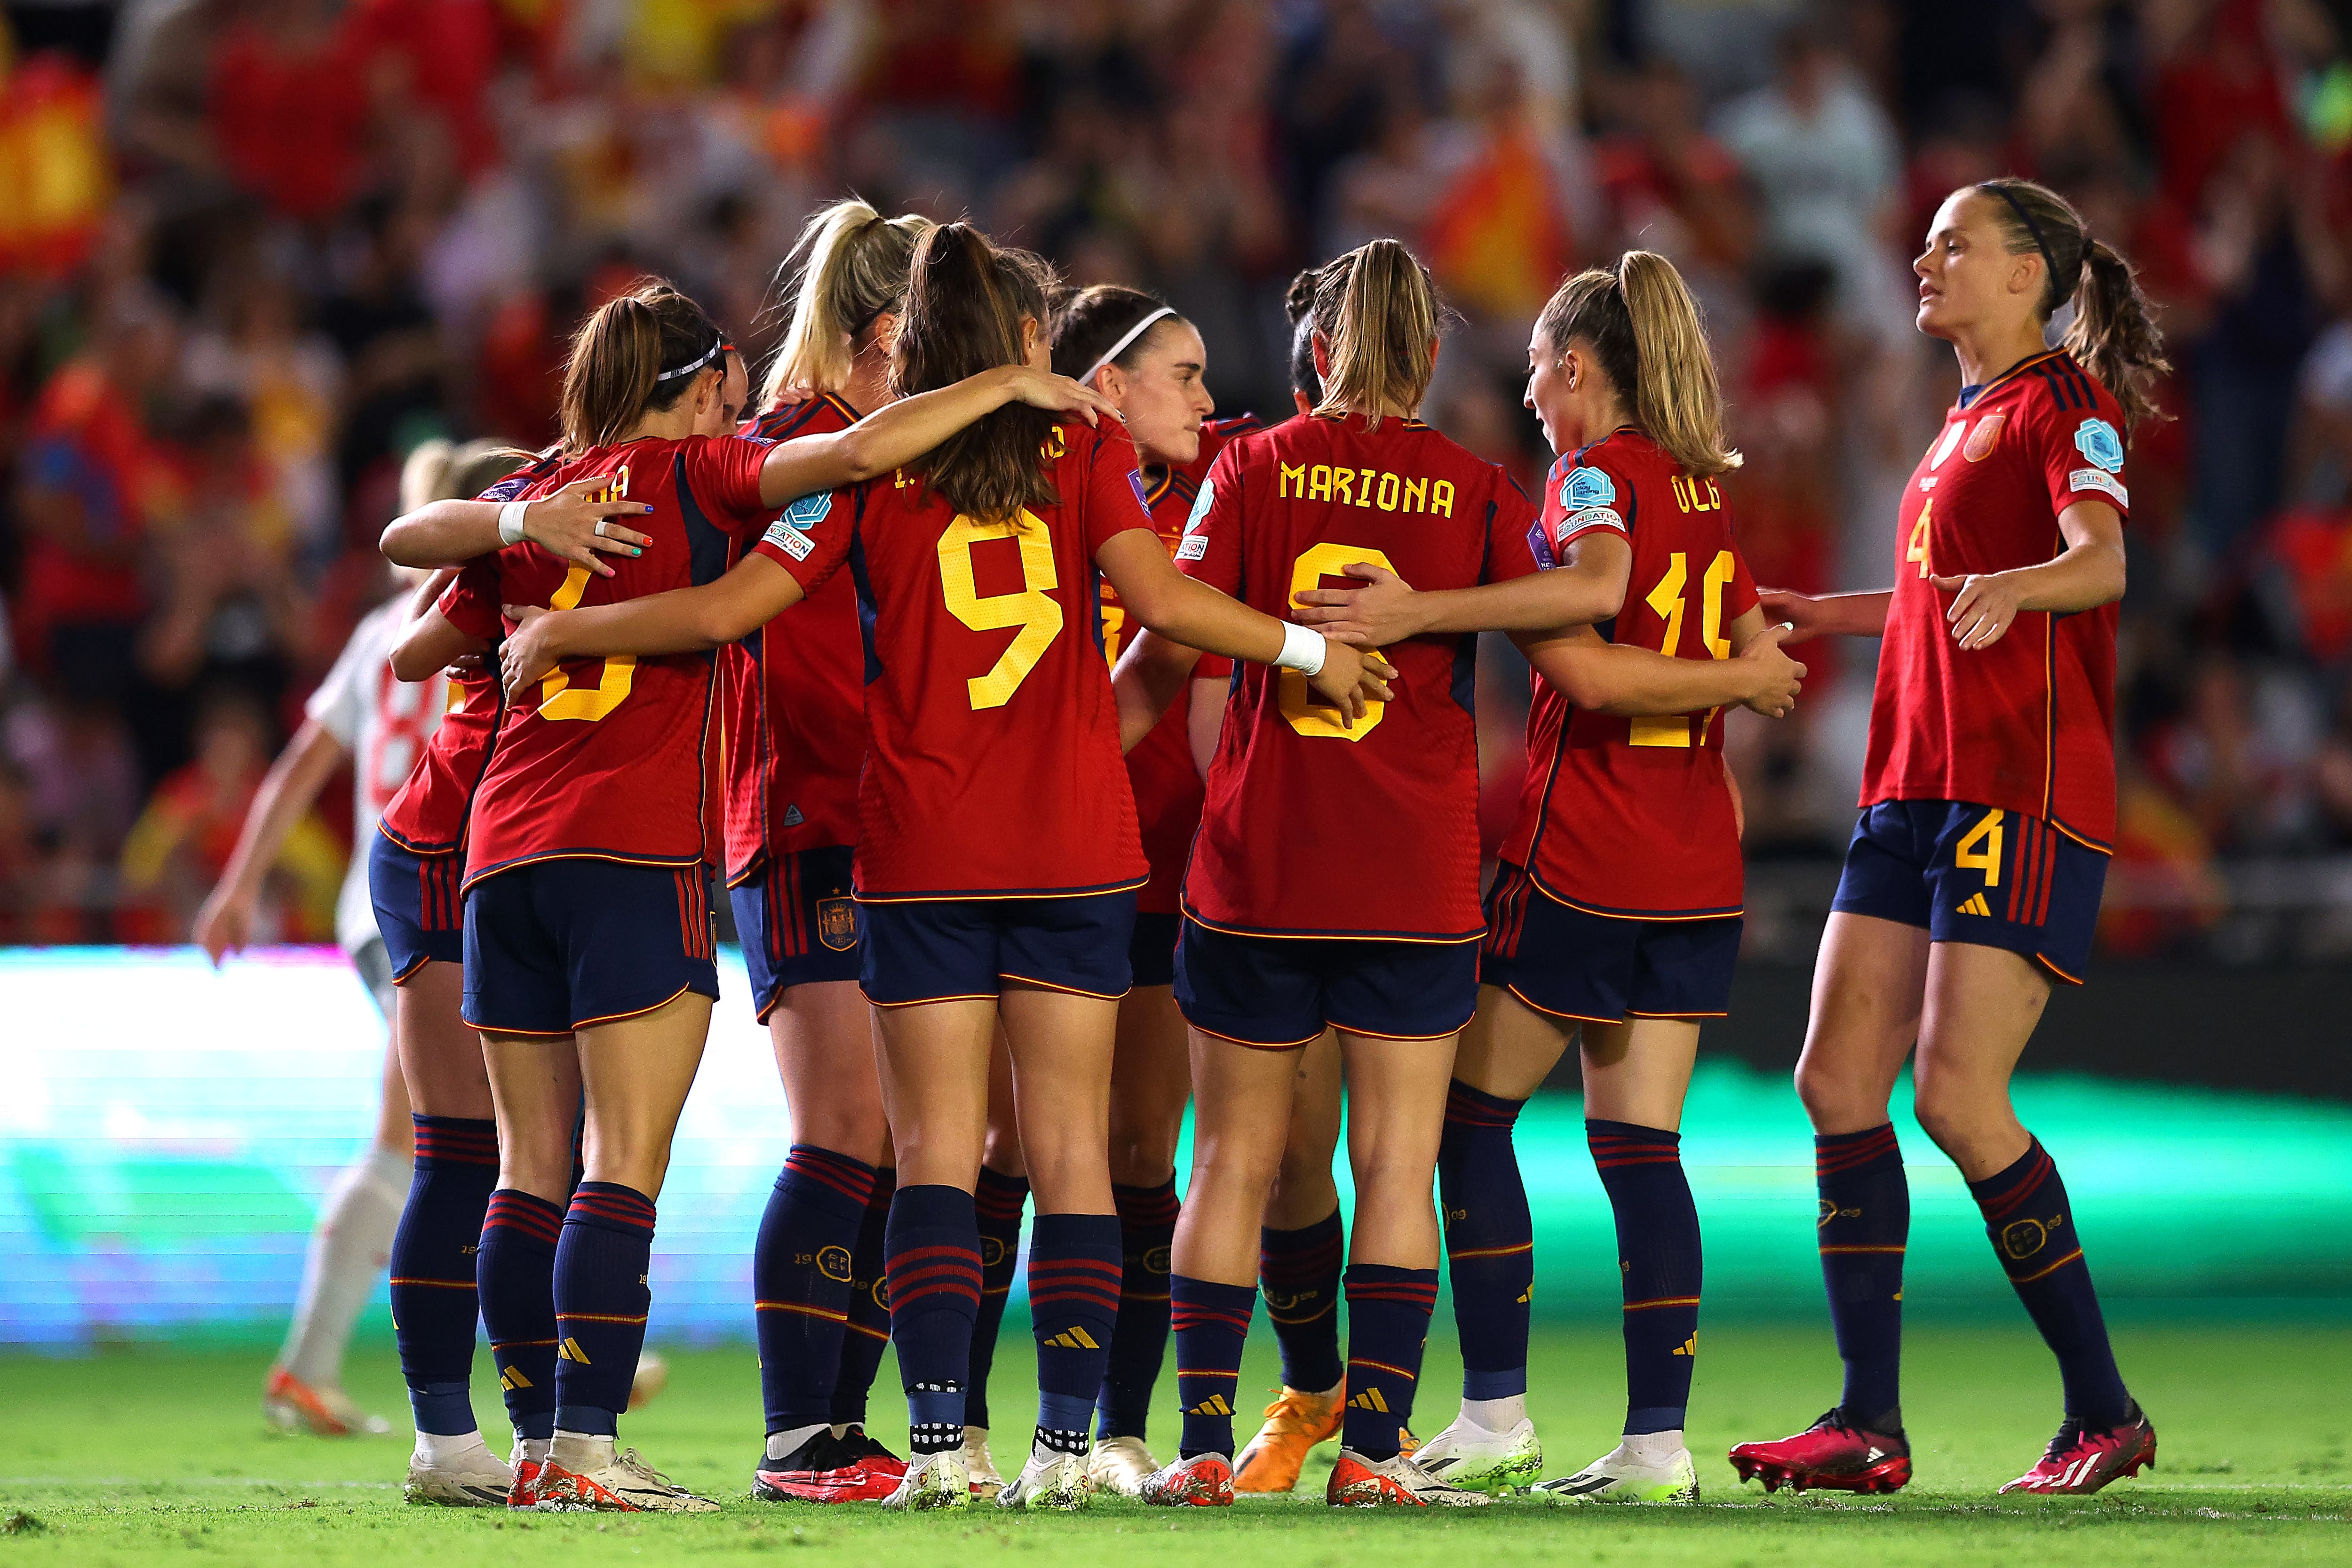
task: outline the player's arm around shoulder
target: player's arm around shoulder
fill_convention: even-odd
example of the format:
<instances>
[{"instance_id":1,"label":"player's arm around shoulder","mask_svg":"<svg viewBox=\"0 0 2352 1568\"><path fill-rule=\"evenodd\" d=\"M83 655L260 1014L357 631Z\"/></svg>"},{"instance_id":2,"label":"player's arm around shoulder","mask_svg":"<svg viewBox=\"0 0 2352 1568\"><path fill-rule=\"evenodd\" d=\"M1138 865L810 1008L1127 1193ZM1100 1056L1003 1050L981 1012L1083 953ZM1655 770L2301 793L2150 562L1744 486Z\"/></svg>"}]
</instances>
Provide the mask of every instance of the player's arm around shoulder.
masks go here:
<instances>
[{"instance_id":1,"label":"player's arm around shoulder","mask_svg":"<svg viewBox=\"0 0 2352 1568\"><path fill-rule=\"evenodd\" d=\"M593 607L556 611L535 606L505 606L505 614L516 625L500 647L501 676L510 700L565 659L621 654L652 655L699 652L737 641L802 601L805 593L795 575L761 549L750 554L721 577L705 584Z\"/></svg>"}]
</instances>

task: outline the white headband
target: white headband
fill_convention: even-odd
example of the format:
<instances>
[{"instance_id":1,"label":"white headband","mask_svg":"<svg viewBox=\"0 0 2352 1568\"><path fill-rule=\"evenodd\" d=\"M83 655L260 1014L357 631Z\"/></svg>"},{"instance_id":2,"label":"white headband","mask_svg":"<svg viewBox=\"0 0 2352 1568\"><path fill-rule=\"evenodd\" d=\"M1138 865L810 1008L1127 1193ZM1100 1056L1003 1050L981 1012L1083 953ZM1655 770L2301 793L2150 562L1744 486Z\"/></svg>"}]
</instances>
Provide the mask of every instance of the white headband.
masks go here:
<instances>
[{"instance_id":1,"label":"white headband","mask_svg":"<svg viewBox=\"0 0 2352 1568\"><path fill-rule=\"evenodd\" d=\"M1141 319L1122 336L1078 379L1083 383L1090 384L1097 374L1111 363L1146 331L1161 319L1178 314L1171 308L1164 305Z\"/></svg>"}]
</instances>

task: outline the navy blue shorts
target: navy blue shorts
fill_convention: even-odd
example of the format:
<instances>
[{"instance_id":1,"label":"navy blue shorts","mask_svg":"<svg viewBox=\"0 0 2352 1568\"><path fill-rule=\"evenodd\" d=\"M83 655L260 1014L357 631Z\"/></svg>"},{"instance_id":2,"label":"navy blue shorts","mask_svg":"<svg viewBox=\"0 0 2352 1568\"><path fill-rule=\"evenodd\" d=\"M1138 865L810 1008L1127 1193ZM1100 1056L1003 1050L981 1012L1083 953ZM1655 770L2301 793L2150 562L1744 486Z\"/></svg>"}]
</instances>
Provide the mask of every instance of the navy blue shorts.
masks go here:
<instances>
[{"instance_id":1,"label":"navy blue shorts","mask_svg":"<svg viewBox=\"0 0 2352 1568\"><path fill-rule=\"evenodd\" d=\"M476 882L466 895L464 933L464 1020L477 1029L501 1034L555 1036L648 1012L689 991L717 999L719 993L715 960L716 931L707 868L620 863L598 859L553 859L526 862Z\"/></svg>"},{"instance_id":2,"label":"navy blue shorts","mask_svg":"<svg viewBox=\"0 0 2352 1568\"><path fill-rule=\"evenodd\" d=\"M371 834L368 869L371 896L379 932L383 939L394 985L404 982L427 961L464 962L464 914L460 889L465 865L463 854L418 855L379 832Z\"/></svg>"},{"instance_id":3,"label":"navy blue shorts","mask_svg":"<svg viewBox=\"0 0 2352 1568\"><path fill-rule=\"evenodd\" d=\"M1008 980L1110 999L1124 996L1132 985L1129 954L1136 915L1133 890L1082 896L867 903L861 907L865 924L861 983L869 1002L887 1007L953 999L998 997Z\"/></svg>"},{"instance_id":4,"label":"navy blue shorts","mask_svg":"<svg viewBox=\"0 0 2352 1568\"><path fill-rule=\"evenodd\" d=\"M1521 868L1503 862L1485 905L1489 930L1481 953L1481 983L1507 989L1530 1008L1559 1019L1613 1025L1631 1018L1699 1019L1726 1016L1745 922L1738 915L1679 920L1604 916L1580 909L1548 895Z\"/></svg>"},{"instance_id":5,"label":"navy blue shorts","mask_svg":"<svg viewBox=\"0 0 2352 1568\"><path fill-rule=\"evenodd\" d=\"M1173 985L1175 955L1182 924L1181 915L1163 912L1138 912L1129 953L1134 986L1139 988Z\"/></svg>"},{"instance_id":6,"label":"navy blue shorts","mask_svg":"<svg viewBox=\"0 0 2352 1568\"><path fill-rule=\"evenodd\" d=\"M1257 1049L1287 1050L1311 1043L1328 1027L1367 1037L1441 1040L1459 1032L1475 1012L1479 954L1476 943L1429 943L1382 939L1269 937L1219 931L1186 918L1175 957L1175 998L1189 1024L1205 1033Z\"/></svg>"},{"instance_id":7,"label":"navy blue shorts","mask_svg":"<svg viewBox=\"0 0 2352 1568\"><path fill-rule=\"evenodd\" d=\"M2038 963L2060 982L2080 985L2092 950L2108 857L2035 819L1998 808L1941 800L1880 802L1861 812L1832 908L1927 928L1932 940L1994 946L2014 951Z\"/></svg>"},{"instance_id":8,"label":"navy blue shorts","mask_svg":"<svg viewBox=\"0 0 2352 1568\"><path fill-rule=\"evenodd\" d=\"M851 890L853 849L842 845L770 856L757 877L730 889L756 1016L763 1023L787 989L805 983L857 980L860 970L859 941L862 921Z\"/></svg>"}]
</instances>

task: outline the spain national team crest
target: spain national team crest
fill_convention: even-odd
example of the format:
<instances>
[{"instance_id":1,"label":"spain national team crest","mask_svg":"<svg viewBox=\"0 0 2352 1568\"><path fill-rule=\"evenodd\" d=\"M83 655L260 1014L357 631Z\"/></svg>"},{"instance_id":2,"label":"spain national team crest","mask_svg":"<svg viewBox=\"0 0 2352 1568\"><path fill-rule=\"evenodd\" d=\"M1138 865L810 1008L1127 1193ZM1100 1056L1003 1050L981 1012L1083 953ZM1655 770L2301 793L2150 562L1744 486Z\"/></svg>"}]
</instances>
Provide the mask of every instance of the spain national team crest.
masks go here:
<instances>
[{"instance_id":1,"label":"spain national team crest","mask_svg":"<svg viewBox=\"0 0 2352 1568\"><path fill-rule=\"evenodd\" d=\"M1962 455L1971 463L1981 462L1994 451L2007 419L2007 413L1994 413L1979 420L1969 435Z\"/></svg>"},{"instance_id":2,"label":"spain national team crest","mask_svg":"<svg viewBox=\"0 0 2352 1568\"><path fill-rule=\"evenodd\" d=\"M829 949L845 952L855 948L857 937L854 902L845 896L820 899L817 905L817 928L820 940Z\"/></svg>"}]
</instances>

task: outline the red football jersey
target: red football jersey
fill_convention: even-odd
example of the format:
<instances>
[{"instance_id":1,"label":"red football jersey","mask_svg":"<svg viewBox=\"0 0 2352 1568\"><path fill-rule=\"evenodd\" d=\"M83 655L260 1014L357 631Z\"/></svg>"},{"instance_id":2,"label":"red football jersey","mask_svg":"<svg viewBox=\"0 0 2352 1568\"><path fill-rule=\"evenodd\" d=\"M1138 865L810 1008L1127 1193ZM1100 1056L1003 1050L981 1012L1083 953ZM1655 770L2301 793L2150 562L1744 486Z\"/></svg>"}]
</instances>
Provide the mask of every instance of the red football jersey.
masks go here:
<instances>
[{"instance_id":1,"label":"red football jersey","mask_svg":"<svg viewBox=\"0 0 2352 1568\"><path fill-rule=\"evenodd\" d=\"M637 863L687 865L720 859L711 809L716 800L716 661L709 653L643 657L625 655L566 661L509 706L474 806L467 884L520 862L560 857L602 858ZM712 580L724 571L730 536L757 532L775 512L760 499L760 471L772 444L755 437L698 437L641 441L589 449L540 476L521 493L533 499L584 476L606 477L613 496L651 503L653 512L630 518L630 527L652 537L642 556L606 555L616 575L598 576L527 542L498 554L499 602L567 608L620 601Z\"/></svg>"},{"instance_id":2,"label":"red football jersey","mask_svg":"<svg viewBox=\"0 0 2352 1568\"><path fill-rule=\"evenodd\" d=\"M719 651L727 741L726 872L730 887L757 876L769 857L856 842L858 779L866 747L863 699L864 657L855 589L845 573L739 643ZM861 416L841 398L831 393L777 407L746 423L743 433L778 441L845 429ZM730 565L750 546L747 538L730 541Z\"/></svg>"},{"instance_id":3,"label":"red football jersey","mask_svg":"<svg viewBox=\"0 0 2352 1568\"><path fill-rule=\"evenodd\" d=\"M1936 590L1929 576L1987 573L2042 563L2065 550L2057 515L2078 501L2102 501L2127 517L2123 414L2116 400L2063 350L2052 350L2016 366L1949 411L1943 428L1907 483L1899 510L1895 581L1879 661L1860 802L1941 799L1992 806L2041 819L2094 849L2107 850L2115 831L2114 696L2117 604L2070 615L2022 612L2000 641L1983 650L1959 650L1945 620L1953 596Z\"/></svg>"},{"instance_id":4,"label":"red football jersey","mask_svg":"<svg viewBox=\"0 0 2352 1568\"><path fill-rule=\"evenodd\" d=\"M1184 883L1184 913L1205 925L1248 934L1465 942L1483 935L1478 896L1477 763L1473 706L1475 635L1418 637L1384 652L1398 673L1393 695L1345 730L1297 674L1255 664L1243 666L1207 781L1205 808ZM1388 566L1419 590L1452 589L1525 576L1537 569L1528 541L1536 509L1508 476L1420 421L1391 418L1370 431L1360 417L1302 416L1232 443L1211 467L1177 556L1182 570L1274 616L1288 617L1292 594L1342 576L1358 560Z\"/></svg>"},{"instance_id":5,"label":"red football jersey","mask_svg":"<svg viewBox=\"0 0 2352 1568\"><path fill-rule=\"evenodd\" d=\"M1551 896L1591 913L1651 919L1719 917L1741 912L1744 866L1722 755L1721 712L1632 718L1578 710L1538 674L1528 728L1528 768L1517 823L1500 852ZM1643 433L1627 427L1558 461L1547 479L1541 522L1534 541L1540 565L1556 565L1570 539L1598 528L1622 533L1632 545L1633 559L1625 604L1602 632L1612 643L1694 660L1730 658L1729 623L1758 603L1757 591L1736 545L1730 511L1718 479L1691 476Z\"/></svg>"},{"instance_id":6,"label":"red football jersey","mask_svg":"<svg viewBox=\"0 0 2352 1568\"><path fill-rule=\"evenodd\" d=\"M1150 879L1139 894L1139 911L1171 915L1180 911L1182 875L1204 800L1203 784L1190 745L1189 680L1157 727L1126 756ZM1244 415L1203 423L1199 454L1190 465L1162 470L1145 485L1143 497L1154 527L1172 556L1179 546L1204 476L1216 455L1234 439L1264 428L1253 415ZM1125 647L1125 612L1112 584L1105 578L1100 585L1106 656L1114 666ZM1231 660L1204 653L1197 663L1192 679L1218 679L1231 674Z\"/></svg>"},{"instance_id":7,"label":"red football jersey","mask_svg":"<svg viewBox=\"0 0 2352 1568\"><path fill-rule=\"evenodd\" d=\"M1116 533L1151 526L1138 499L1137 454L1123 429L1057 423L1043 459L1061 504L1000 523L964 517L909 471L793 504L755 547L815 592L852 558L872 677L865 687L868 737L854 871L857 897L871 902L1079 895L1138 887L1146 878L1096 609L1096 551Z\"/></svg>"},{"instance_id":8,"label":"red football jersey","mask_svg":"<svg viewBox=\"0 0 2352 1568\"><path fill-rule=\"evenodd\" d=\"M493 671L450 681L447 712L425 747L407 782L387 805L378 828L396 843L420 855L453 852L464 847L473 801L493 750L501 718L500 689ZM436 607L460 632L495 646L504 633L496 556L486 556L467 564L444 591ZM552 447L477 497L500 503L513 499L563 462L559 451Z\"/></svg>"}]
</instances>

